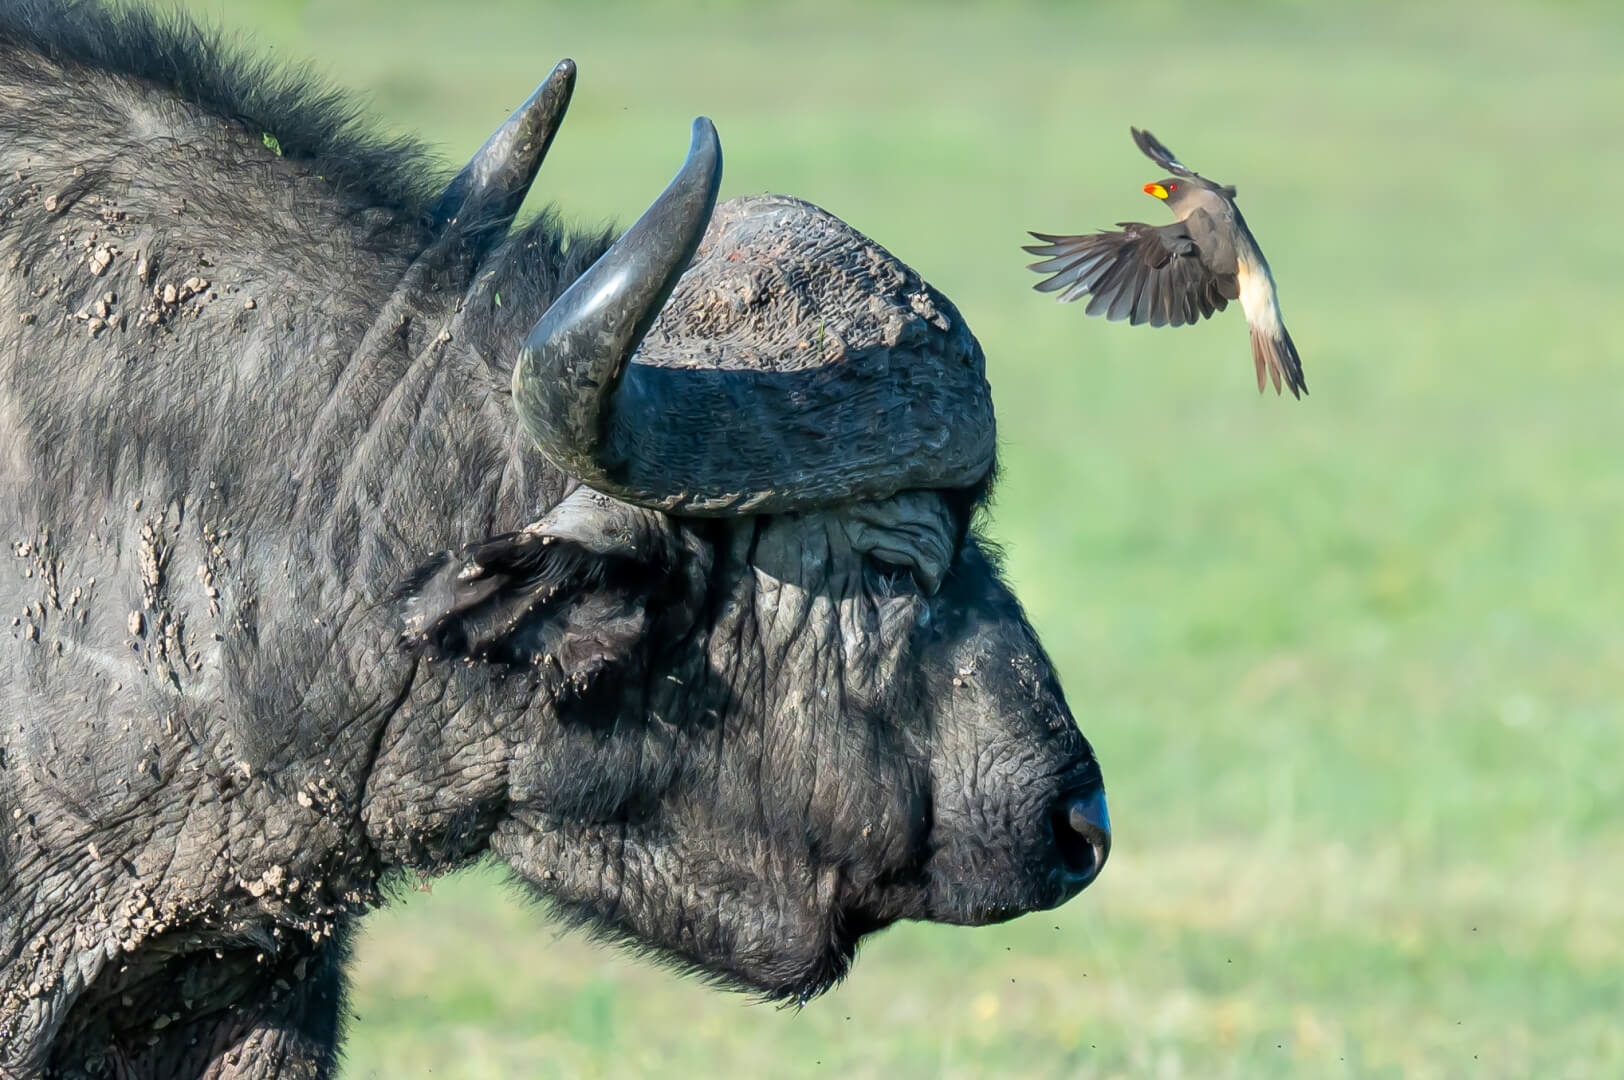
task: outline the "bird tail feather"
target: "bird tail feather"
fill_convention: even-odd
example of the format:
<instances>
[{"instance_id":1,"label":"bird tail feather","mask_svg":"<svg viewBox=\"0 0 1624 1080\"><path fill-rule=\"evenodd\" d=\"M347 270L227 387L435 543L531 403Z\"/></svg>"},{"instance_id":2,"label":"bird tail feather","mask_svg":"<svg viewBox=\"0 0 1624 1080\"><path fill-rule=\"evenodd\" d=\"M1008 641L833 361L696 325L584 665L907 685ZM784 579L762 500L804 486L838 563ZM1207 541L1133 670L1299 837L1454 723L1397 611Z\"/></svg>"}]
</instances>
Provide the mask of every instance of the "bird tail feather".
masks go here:
<instances>
[{"instance_id":1,"label":"bird tail feather","mask_svg":"<svg viewBox=\"0 0 1624 1080\"><path fill-rule=\"evenodd\" d=\"M1259 392L1264 392L1267 381L1271 380L1278 395L1282 390L1282 381L1297 399L1308 393L1300 358L1293 341L1284 324L1277 322L1274 328L1266 328L1253 325L1249 326L1251 343Z\"/></svg>"}]
</instances>

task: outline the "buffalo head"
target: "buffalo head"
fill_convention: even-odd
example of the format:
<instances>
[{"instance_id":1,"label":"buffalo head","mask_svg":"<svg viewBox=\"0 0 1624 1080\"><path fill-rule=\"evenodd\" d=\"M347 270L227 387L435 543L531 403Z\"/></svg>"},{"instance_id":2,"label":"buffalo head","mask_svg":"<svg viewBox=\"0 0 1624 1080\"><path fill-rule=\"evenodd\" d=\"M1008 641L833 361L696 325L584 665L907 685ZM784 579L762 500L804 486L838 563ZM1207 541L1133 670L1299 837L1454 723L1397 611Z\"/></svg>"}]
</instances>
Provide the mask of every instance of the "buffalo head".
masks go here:
<instances>
[{"instance_id":1,"label":"buffalo head","mask_svg":"<svg viewBox=\"0 0 1624 1080\"><path fill-rule=\"evenodd\" d=\"M433 735L483 784L483 803L458 795L469 778L454 768L442 789L391 794L380 783L366 812L373 841L411 862L453 835L477 836L561 909L599 931L770 998L802 1001L841 978L862 935L904 918L979 925L1065 902L1097 876L1111 843L1098 764L1072 718L1051 665L973 525L994 468L995 428L981 349L952 305L884 250L815 206L782 197L747 197L715 207L722 159L714 128L700 119L683 169L644 215L544 310L516 354L511 397L523 433L570 482L525 530L471 542L428 563L400 591L405 643L423 665L444 670L458 707ZM566 62L483 148L440 200L437 226L477 253L502 239L562 115L574 72ZM495 273L475 274L462 317L490 310Z\"/></svg>"}]
</instances>

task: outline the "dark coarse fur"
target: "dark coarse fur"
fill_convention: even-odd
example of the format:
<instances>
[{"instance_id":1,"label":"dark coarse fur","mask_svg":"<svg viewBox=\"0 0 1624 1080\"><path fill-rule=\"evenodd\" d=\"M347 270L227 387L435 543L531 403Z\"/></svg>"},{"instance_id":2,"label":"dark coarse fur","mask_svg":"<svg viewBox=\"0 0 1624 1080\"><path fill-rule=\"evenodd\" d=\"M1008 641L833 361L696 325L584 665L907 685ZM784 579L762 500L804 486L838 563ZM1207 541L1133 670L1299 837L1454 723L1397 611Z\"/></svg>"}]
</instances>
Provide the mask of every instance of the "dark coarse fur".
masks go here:
<instances>
[{"instance_id":1,"label":"dark coarse fur","mask_svg":"<svg viewBox=\"0 0 1624 1080\"><path fill-rule=\"evenodd\" d=\"M550 212L488 251L425 212L446 176L414 144L373 139L337 92L245 57L179 17L77 2L0 5L0 529L8 546L0 591L0 1076L327 1077L334 1068L349 929L396 872L439 873L492 854L568 916L665 961L776 1000L803 1001L842 978L861 936L903 917L978 924L1063 901L1088 879L1058 847L1054 808L1101 783L1041 647L968 523L982 485L791 514L697 520L641 509L578 487L540 456L515 423L508 387L516 346L554 298L609 246L607 235L567 235Z\"/></svg>"},{"instance_id":2,"label":"dark coarse fur","mask_svg":"<svg viewBox=\"0 0 1624 1080\"><path fill-rule=\"evenodd\" d=\"M242 51L220 34L203 28L183 16L135 6L113 7L84 0L10 0L0 11L0 40L9 53L34 53L58 66L96 73L95 77L122 76L145 83L232 125L254 141L272 134L287 159L304 162L365 205L387 209L409 220L418 216L440 187L424 150L413 139L380 140L364 122L353 97L304 73L292 73L266 59Z\"/></svg>"}]
</instances>

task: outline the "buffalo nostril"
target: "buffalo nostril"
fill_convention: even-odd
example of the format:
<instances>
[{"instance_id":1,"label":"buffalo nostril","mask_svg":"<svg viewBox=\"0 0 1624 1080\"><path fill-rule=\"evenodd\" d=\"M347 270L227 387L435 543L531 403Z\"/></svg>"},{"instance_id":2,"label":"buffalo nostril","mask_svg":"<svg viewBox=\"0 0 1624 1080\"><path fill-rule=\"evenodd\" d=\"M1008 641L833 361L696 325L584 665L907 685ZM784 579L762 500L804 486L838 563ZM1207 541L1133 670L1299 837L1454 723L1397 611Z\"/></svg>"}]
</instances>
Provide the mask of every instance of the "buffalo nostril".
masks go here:
<instances>
[{"instance_id":1,"label":"buffalo nostril","mask_svg":"<svg viewBox=\"0 0 1624 1080\"><path fill-rule=\"evenodd\" d=\"M1077 890L1085 887L1097 877L1107 858L1111 843L1109 817L1102 789L1096 789L1090 793L1062 796L1053 814L1053 825L1056 843L1065 870Z\"/></svg>"}]
</instances>

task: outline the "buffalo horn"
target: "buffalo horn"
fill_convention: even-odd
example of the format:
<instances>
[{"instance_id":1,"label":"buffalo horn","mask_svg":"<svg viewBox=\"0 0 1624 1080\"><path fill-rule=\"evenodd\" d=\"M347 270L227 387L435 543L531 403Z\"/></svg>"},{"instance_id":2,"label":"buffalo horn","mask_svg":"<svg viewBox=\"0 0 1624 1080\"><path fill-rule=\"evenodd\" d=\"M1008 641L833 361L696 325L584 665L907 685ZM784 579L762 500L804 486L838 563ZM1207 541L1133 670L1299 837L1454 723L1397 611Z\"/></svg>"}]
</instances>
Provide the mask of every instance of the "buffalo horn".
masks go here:
<instances>
[{"instance_id":1,"label":"buffalo horn","mask_svg":"<svg viewBox=\"0 0 1624 1080\"><path fill-rule=\"evenodd\" d=\"M673 180L642 216L550 306L528 335L512 377L515 406L524 428L555 465L588 485L613 495L622 487L614 478L624 465L611 450L609 436L618 386L633 354L693 256L705 232L717 195L722 169L721 145L711 120L703 117L694 120L688 157Z\"/></svg>"},{"instance_id":2,"label":"buffalo horn","mask_svg":"<svg viewBox=\"0 0 1624 1080\"><path fill-rule=\"evenodd\" d=\"M513 396L522 428L553 464L589 487L629 504L690 516L729 516L800 511L929 488L967 488L983 481L994 462L995 428L980 347L949 305L871 241L812 205L771 195L734 200L712 220L721 168L720 144L708 119L695 120L688 158L676 177L638 221L556 300L529 332L513 373ZM726 338L728 320L751 321L745 293L754 294L785 337L758 336L759 350ZM807 274L838 303L853 288L869 290L862 310L832 312L827 323L836 329L824 355L824 317L815 313ZM709 228L716 234L693 295L680 280ZM684 307L644 341L676 289ZM756 280L781 281L782 298L763 296ZM713 363L730 348L738 350L733 363Z\"/></svg>"},{"instance_id":3,"label":"buffalo horn","mask_svg":"<svg viewBox=\"0 0 1624 1080\"><path fill-rule=\"evenodd\" d=\"M496 130L446 188L431 210L431 226L437 234L455 226L480 255L502 240L516 216L563 119L574 88L577 67L571 59L563 59L523 104Z\"/></svg>"}]
</instances>

